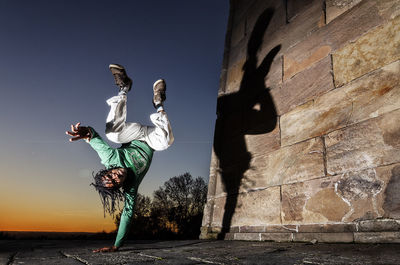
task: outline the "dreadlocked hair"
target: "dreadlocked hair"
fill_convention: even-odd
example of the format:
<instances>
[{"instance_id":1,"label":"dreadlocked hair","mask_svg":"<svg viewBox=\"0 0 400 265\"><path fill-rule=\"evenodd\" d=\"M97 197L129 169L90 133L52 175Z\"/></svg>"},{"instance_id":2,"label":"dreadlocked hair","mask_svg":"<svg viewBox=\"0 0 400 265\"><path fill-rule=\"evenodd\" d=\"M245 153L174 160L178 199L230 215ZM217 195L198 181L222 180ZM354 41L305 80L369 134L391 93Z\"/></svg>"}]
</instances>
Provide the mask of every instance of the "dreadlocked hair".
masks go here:
<instances>
[{"instance_id":1,"label":"dreadlocked hair","mask_svg":"<svg viewBox=\"0 0 400 265\"><path fill-rule=\"evenodd\" d=\"M106 211L110 215L114 217L114 214L117 209L120 210L120 202L124 201L124 195L122 191L120 186L116 185L116 183L112 180L115 185L112 187L105 187L103 182L103 178L109 171L119 167L112 167L108 169L103 169L99 171L95 174L92 171L93 180L94 178L94 183L89 184L93 186L98 192L100 196L101 201L103 205L104 217L106 216Z\"/></svg>"}]
</instances>

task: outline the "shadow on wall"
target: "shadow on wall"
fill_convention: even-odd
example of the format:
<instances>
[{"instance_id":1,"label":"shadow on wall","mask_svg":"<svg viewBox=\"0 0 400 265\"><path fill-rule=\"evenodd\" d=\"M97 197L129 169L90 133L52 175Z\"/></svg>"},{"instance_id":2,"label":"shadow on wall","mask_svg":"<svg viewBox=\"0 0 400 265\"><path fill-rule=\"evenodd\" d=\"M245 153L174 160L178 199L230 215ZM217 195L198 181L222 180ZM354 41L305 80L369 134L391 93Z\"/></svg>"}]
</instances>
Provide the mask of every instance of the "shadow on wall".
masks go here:
<instances>
[{"instance_id":1,"label":"shadow on wall","mask_svg":"<svg viewBox=\"0 0 400 265\"><path fill-rule=\"evenodd\" d=\"M385 191L385 200L383 206L383 208L385 212L384 217L388 218L392 218L399 219L400 217L400 191L399 193L400 187L400 166L397 166L392 169L391 173L392 173L390 180L387 185L387 187Z\"/></svg>"},{"instance_id":2,"label":"shadow on wall","mask_svg":"<svg viewBox=\"0 0 400 265\"><path fill-rule=\"evenodd\" d=\"M265 87L265 78L269 71L274 58L280 50L280 45L273 48L257 67L257 53L261 46L265 32L274 13L274 9L266 9L259 17L254 27L248 42L247 49L247 59L243 67L243 76L238 92L224 96L218 97L217 108L217 118L214 139L214 150L218 158L220 172L224 188L228 195L225 205L221 232L218 236L219 239L223 239L231 226L232 217L237 206L239 189L244 172L249 169L252 156L250 152L248 152L245 141L245 135L265 134L274 130L277 124L277 113L271 96L267 87Z\"/></svg>"}]
</instances>

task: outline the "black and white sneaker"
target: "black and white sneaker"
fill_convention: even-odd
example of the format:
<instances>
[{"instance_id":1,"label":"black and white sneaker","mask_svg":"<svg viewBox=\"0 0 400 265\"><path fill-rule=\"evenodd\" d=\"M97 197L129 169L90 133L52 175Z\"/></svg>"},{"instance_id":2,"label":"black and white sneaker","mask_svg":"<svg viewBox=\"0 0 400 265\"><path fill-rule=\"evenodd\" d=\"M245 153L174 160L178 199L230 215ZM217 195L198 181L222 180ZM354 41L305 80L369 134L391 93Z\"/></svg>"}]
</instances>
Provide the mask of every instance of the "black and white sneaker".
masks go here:
<instances>
[{"instance_id":1,"label":"black and white sneaker","mask_svg":"<svg viewBox=\"0 0 400 265\"><path fill-rule=\"evenodd\" d=\"M158 79L153 85L153 90L154 94L153 99L153 104L155 108L156 108L164 103L163 102L166 100L166 83L164 79Z\"/></svg>"},{"instance_id":2,"label":"black and white sneaker","mask_svg":"<svg viewBox=\"0 0 400 265\"><path fill-rule=\"evenodd\" d=\"M124 67L118 64L110 64L109 67L110 70L113 75L115 80L115 84L120 87L120 91L127 93L129 91L130 91L132 85L132 81L127 75Z\"/></svg>"}]
</instances>

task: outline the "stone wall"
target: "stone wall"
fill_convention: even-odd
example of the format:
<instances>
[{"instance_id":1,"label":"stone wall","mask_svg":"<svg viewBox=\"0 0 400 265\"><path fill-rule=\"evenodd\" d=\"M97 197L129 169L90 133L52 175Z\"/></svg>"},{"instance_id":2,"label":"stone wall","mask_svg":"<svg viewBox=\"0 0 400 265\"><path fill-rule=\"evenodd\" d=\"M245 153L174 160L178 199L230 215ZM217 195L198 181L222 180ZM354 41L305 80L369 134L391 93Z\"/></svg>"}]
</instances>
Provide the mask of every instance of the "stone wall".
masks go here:
<instances>
[{"instance_id":1,"label":"stone wall","mask_svg":"<svg viewBox=\"0 0 400 265\"><path fill-rule=\"evenodd\" d=\"M348 242L400 242L400 0L231 0L230 11L218 99L214 146L211 161L208 199L204 214L201 238L249 240Z\"/></svg>"}]
</instances>

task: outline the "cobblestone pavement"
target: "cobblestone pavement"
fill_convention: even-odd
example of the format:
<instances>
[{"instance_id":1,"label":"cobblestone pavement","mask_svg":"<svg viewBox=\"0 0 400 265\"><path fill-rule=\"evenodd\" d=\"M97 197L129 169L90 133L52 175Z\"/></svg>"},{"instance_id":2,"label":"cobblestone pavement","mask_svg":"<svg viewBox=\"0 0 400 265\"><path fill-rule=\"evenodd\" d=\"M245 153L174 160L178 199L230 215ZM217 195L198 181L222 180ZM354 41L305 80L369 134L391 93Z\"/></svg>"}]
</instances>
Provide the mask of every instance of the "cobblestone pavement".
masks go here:
<instances>
[{"instance_id":1,"label":"cobblestone pavement","mask_svg":"<svg viewBox=\"0 0 400 265\"><path fill-rule=\"evenodd\" d=\"M257 242L239 241L202 241L198 240L184 241L130 241L117 253L91 253L93 249L109 245L110 241L55 240L0 240L0 264L27 264L32 265L41 264L48 265L55 264L59 265L90 264L181 264L233 264L291 264L302 265L325 264L358 264L362 265L375 264L400 264L400 244L316 244Z\"/></svg>"}]
</instances>

